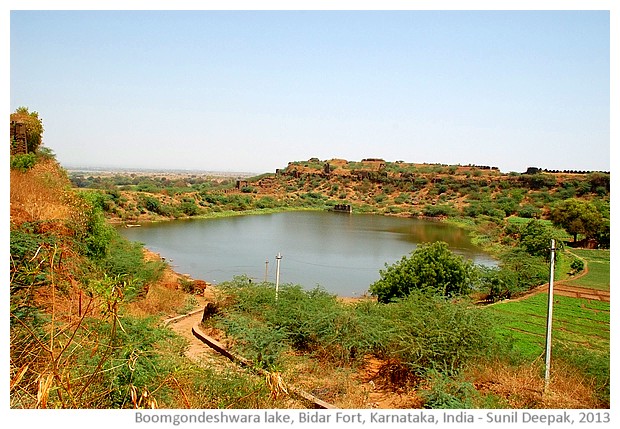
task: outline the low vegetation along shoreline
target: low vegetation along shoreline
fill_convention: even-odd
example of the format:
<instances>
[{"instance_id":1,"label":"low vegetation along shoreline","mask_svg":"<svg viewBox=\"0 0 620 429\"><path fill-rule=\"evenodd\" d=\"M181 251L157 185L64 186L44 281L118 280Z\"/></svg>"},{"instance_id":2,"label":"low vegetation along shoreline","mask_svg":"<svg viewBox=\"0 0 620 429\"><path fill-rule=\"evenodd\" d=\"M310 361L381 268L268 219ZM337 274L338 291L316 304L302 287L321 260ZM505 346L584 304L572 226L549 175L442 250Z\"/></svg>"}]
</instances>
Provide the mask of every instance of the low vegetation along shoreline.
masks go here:
<instances>
[{"instance_id":1,"label":"low vegetation along shoreline","mask_svg":"<svg viewBox=\"0 0 620 429\"><path fill-rule=\"evenodd\" d=\"M10 354L11 408L302 408L310 405L286 391L287 380L320 399L341 408L609 408L609 302L588 297L557 296L550 391L543 393L543 304L546 292L532 293L548 280L548 243L555 238L559 244L556 280L568 290L592 290L595 295L609 292L609 240L609 173L553 173L537 170L510 176L491 168L394 163L374 159L355 163L341 160L294 162L276 173L243 179L190 177L174 183L162 176L117 175L110 178L69 174L58 165L49 150L11 157ZM121 238L111 224L299 209L327 209L337 204L350 204L354 212L450 219L471 229L475 243L493 251L501 261L498 268L482 270L453 255L442 243L427 243L381 272L381 279L369 287L372 296L364 300L342 300L319 288L309 290L299 285L283 285L276 301L272 283L255 283L242 276L216 286L175 273L156 255L145 256L144 248ZM201 323L201 329L269 375L261 377L196 343L182 323ZM210 310L166 327L162 321L206 307ZM598 249L569 249L568 245Z\"/></svg>"}]
</instances>

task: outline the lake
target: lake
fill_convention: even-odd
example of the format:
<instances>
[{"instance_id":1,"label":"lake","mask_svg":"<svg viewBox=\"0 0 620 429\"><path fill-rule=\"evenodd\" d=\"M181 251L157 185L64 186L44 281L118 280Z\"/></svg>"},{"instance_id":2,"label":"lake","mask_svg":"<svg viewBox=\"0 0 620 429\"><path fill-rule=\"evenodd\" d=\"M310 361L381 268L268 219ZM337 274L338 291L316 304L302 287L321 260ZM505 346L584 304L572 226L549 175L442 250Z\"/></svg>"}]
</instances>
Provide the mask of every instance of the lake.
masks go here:
<instances>
[{"instance_id":1,"label":"lake","mask_svg":"<svg viewBox=\"0 0 620 429\"><path fill-rule=\"evenodd\" d=\"M466 231L455 226L433 221L385 216L314 211L301 211L259 215L247 215L210 219L190 219L148 224L139 227L119 229L120 233L129 240L143 243L149 249L165 257L176 271L213 283L230 280L237 275L246 275L254 280L275 282L276 256L280 252L280 284L291 283L303 285L307 290L319 285L330 292L342 296L359 296L367 292L370 285L380 278L379 270L411 253L418 244L439 241L447 242L451 250L481 265L496 265L494 259L472 244Z\"/></svg>"}]
</instances>

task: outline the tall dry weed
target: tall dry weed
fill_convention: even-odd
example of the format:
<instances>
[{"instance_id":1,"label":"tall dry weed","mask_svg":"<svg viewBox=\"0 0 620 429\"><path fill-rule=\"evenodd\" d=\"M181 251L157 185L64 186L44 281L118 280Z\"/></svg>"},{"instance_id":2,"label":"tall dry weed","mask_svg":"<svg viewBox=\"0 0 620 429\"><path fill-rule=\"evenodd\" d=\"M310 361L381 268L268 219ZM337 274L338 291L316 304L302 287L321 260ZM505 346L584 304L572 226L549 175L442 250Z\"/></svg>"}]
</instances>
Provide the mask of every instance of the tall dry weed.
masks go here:
<instances>
[{"instance_id":1,"label":"tall dry weed","mask_svg":"<svg viewBox=\"0 0 620 429\"><path fill-rule=\"evenodd\" d=\"M177 290L165 287L159 283L155 283L149 286L146 296L142 299L129 303L127 307L130 314L140 317L143 317L154 314L174 314L176 309L182 306L185 299L185 294Z\"/></svg>"},{"instance_id":2,"label":"tall dry weed","mask_svg":"<svg viewBox=\"0 0 620 429\"><path fill-rule=\"evenodd\" d=\"M77 195L71 190L69 181L66 175L53 160L38 162L31 170L24 172L17 170L10 170L10 192L11 222L18 224L29 222L47 220L69 220L76 215Z\"/></svg>"},{"instance_id":3,"label":"tall dry weed","mask_svg":"<svg viewBox=\"0 0 620 429\"><path fill-rule=\"evenodd\" d=\"M603 405L596 398L595 386L590 382L574 368L559 362L553 364L549 387L546 393L544 389L544 368L539 360L530 365L510 366L503 362L481 366L473 370L471 375L475 386L482 393L492 393L506 400L511 408L528 409L564 409L599 408Z\"/></svg>"}]
</instances>

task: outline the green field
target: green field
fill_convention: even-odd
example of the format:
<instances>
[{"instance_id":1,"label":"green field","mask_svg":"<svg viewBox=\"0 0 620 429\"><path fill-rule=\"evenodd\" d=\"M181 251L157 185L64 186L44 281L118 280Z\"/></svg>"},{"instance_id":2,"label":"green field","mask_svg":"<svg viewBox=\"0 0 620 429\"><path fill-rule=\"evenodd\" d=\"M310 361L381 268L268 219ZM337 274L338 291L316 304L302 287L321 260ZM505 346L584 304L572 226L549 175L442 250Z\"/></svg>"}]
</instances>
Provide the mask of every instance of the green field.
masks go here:
<instances>
[{"instance_id":1,"label":"green field","mask_svg":"<svg viewBox=\"0 0 620 429\"><path fill-rule=\"evenodd\" d=\"M562 344L572 347L581 347L603 353L609 353L610 343L610 305L606 302L560 296L555 296L553 311L553 330L552 334L553 344ZM541 293L519 301L513 301L501 303L488 307L487 311L492 312L497 318L497 331L500 335L514 339L514 348L531 359L543 354L545 345L547 305L548 295Z\"/></svg>"},{"instance_id":2,"label":"green field","mask_svg":"<svg viewBox=\"0 0 620 429\"><path fill-rule=\"evenodd\" d=\"M570 252L585 260L588 268L588 273L583 277L573 280L563 282L568 285L610 291L610 250L604 250L576 249L570 249Z\"/></svg>"}]
</instances>

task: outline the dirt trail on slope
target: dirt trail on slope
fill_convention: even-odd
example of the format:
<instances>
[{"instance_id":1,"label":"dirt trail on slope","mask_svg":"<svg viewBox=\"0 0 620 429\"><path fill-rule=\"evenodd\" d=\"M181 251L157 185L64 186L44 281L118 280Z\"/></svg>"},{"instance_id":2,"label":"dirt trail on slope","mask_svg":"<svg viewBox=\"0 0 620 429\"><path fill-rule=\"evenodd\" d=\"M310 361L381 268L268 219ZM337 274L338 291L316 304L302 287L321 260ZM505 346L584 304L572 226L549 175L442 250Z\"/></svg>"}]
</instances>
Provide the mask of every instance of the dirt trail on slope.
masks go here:
<instances>
[{"instance_id":1,"label":"dirt trail on slope","mask_svg":"<svg viewBox=\"0 0 620 429\"><path fill-rule=\"evenodd\" d=\"M216 301L213 288L208 284L205 290L203 296L196 296L198 303L197 309L185 317L174 318L166 323L170 328L188 341L188 346L185 351L185 355L194 362L202 366L216 364L221 365L223 364L234 369L236 365L216 351L206 345L192 333L192 328L201 323L203 315L203 311L207 303Z\"/></svg>"},{"instance_id":2,"label":"dirt trail on slope","mask_svg":"<svg viewBox=\"0 0 620 429\"><path fill-rule=\"evenodd\" d=\"M194 362L203 365L207 362L213 362L214 359L217 359L218 363L223 361L220 355L212 349L208 347L201 341L192 334L192 327L201 322L203 313L201 310L196 313L179 320L170 322L168 326L176 333L188 340L188 346L185 352L185 355Z\"/></svg>"}]
</instances>

